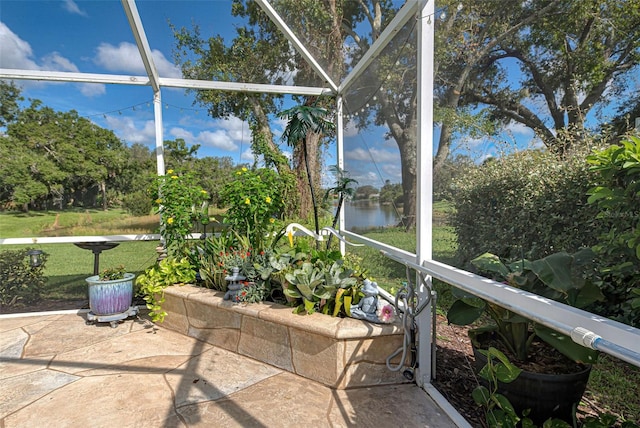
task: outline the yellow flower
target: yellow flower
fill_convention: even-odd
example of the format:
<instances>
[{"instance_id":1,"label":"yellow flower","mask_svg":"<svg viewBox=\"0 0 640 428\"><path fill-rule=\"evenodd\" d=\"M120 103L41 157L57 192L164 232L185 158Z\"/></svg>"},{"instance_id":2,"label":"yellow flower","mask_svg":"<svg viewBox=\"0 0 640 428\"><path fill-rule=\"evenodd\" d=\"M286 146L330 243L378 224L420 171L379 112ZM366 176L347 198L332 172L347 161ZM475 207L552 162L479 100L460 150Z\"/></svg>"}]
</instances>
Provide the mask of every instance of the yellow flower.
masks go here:
<instances>
[{"instance_id":1,"label":"yellow flower","mask_svg":"<svg viewBox=\"0 0 640 428\"><path fill-rule=\"evenodd\" d=\"M201 190L201 193L205 195L208 193L206 190Z\"/></svg>"},{"instance_id":2,"label":"yellow flower","mask_svg":"<svg viewBox=\"0 0 640 428\"><path fill-rule=\"evenodd\" d=\"M248 171L246 167L243 167L242 170L243 172L247 172Z\"/></svg>"},{"instance_id":3,"label":"yellow flower","mask_svg":"<svg viewBox=\"0 0 640 428\"><path fill-rule=\"evenodd\" d=\"M236 174L236 175L240 175L243 173L241 171L237 171Z\"/></svg>"},{"instance_id":4,"label":"yellow flower","mask_svg":"<svg viewBox=\"0 0 640 428\"><path fill-rule=\"evenodd\" d=\"M159 198L154 201L158 204L161 204L162 203L162 199Z\"/></svg>"},{"instance_id":5,"label":"yellow flower","mask_svg":"<svg viewBox=\"0 0 640 428\"><path fill-rule=\"evenodd\" d=\"M250 203L250 199L248 198L245 199L245 204L249 205Z\"/></svg>"},{"instance_id":6,"label":"yellow flower","mask_svg":"<svg viewBox=\"0 0 640 428\"><path fill-rule=\"evenodd\" d=\"M272 225L275 221L275 219L274 218L270 218L269 220L271 224L272 222Z\"/></svg>"},{"instance_id":7,"label":"yellow flower","mask_svg":"<svg viewBox=\"0 0 640 428\"><path fill-rule=\"evenodd\" d=\"M167 174L173 174L174 170L170 169L167 171Z\"/></svg>"},{"instance_id":8,"label":"yellow flower","mask_svg":"<svg viewBox=\"0 0 640 428\"><path fill-rule=\"evenodd\" d=\"M288 234L289 244L290 242L290 247L293 247L293 235L292 231L289 231Z\"/></svg>"},{"instance_id":9,"label":"yellow flower","mask_svg":"<svg viewBox=\"0 0 640 428\"><path fill-rule=\"evenodd\" d=\"M272 201L270 197L268 195L265 199L266 203L270 204Z\"/></svg>"},{"instance_id":10,"label":"yellow flower","mask_svg":"<svg viewBox=\"0 0 640 428\"><path fill-rule=\"evenodd\" d=\"M178 179L178 176L176 175L171 176L172 179Z\"/></svg>"},{"instance_id":11,"label":"yellow flower","mask_svg":"<svg viewBox=\"0 0 640 428\"><path fill-rule=\"evenodd\" d=\"M174 220L171 216L170 218L167 219L167 223L170 225L173 224Z\"/></svg>"}]
</instances>

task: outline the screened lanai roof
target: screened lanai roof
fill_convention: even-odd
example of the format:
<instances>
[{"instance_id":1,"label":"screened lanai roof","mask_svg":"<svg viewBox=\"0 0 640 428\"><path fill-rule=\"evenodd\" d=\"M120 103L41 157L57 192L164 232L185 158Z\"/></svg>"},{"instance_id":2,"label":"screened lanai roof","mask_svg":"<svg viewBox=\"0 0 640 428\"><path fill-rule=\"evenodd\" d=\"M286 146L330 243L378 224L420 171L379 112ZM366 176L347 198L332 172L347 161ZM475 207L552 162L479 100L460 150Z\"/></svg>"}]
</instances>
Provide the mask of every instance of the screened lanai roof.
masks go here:
<instances>
[{"instance_id":1,"label":"screened lanai roof","mask_svg":"<svg viewBox=\"0 0 640 428\"><path fill-rule=\"evenodd\" d=\"M276 1L258 0L248 6L259 10L257 17L260 22L272 21L288 39L288 45L272 45L284 70L273 70L266 57L238 54L238 69L253 68L263 70L260 76L230 72L203 81L195 76L182 76L177 68L170 63L173 50L172 28L193 30L197 25L204 39L219 34L228 42L237 35L236 28L247 19L231 15L231 1L146 1L122 0L121 4L110 2L79 3L81 7L91 8L91 13L104 16L103 26L64 28L66 21L61 21L58 29L54 19L38 14L37 2L29 2L30 6L4 1L2 6L5 19L17 14L30 13L23 18L36 30L40 21L47 20L47 25L53 28L56 42L55 53L61 61L51 60L38 63L31 61L16 62L5 56L1 64L0 77L7 79L121 84L138 86L199 88L301 94L335 93L353 67L338 67L339 59L327 57L325 48L330 39L333 16L330 10L318 10L312 22L297 14L287 13L291 1ZM87 30L94 39L104 40L97 49L104 49L108 46L135 46L137 51L129 50L131 63L138 64L139 74L122 73L119 64L105 61L87 61L80 64L64 64L63 59L81 55L89 58L94 56L95 51L77 52L77 40L88 36ZM375 31L382 32L392 20L394 26L400 26L414 16L419 2L408 2L402 12L386 17ZM353 36L372 46L371 28L364 24L357 26ZM193 8L194 14L188 22L183 21L186 14L172 15L171 11L177 8L186 9ZM309 70L295 69L293 65L294 56L305 58ZM360 2L354 1L348 4L357 10L355 14L365 16L369 13ZM348 43L342 46L343 55L348 56L354 53ZM326 22L326 28L308 29L308 25L320 22ZM33 46L38 53L46 51L47 47ZM399 11L404 2L394 1ZM385 44L389 39L384 37L377 44ZM131 29L126 32L121 30L126 27Z\"/></svg>"}]
</instances>

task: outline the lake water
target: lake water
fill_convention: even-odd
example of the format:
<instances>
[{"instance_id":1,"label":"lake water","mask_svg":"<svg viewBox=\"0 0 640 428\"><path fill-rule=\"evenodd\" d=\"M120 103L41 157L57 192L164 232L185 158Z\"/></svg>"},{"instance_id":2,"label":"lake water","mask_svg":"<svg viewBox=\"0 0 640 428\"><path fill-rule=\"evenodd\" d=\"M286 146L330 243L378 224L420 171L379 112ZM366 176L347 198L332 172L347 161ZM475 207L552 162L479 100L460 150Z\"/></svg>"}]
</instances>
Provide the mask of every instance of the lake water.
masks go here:
<instances>
[{"instance_id":1,"label":"lake water","mask_svg":"<svg viewBox=\"0 0 640 428\"><path fill-rule=\"evenodd\" d=\"M347 201L344 206L346 229L353 231L361 231L383 227L396 226L400 220L400 214L396 212L395 208L391 205L381 205L375 201Z\"/></svg>"}]
</instances>

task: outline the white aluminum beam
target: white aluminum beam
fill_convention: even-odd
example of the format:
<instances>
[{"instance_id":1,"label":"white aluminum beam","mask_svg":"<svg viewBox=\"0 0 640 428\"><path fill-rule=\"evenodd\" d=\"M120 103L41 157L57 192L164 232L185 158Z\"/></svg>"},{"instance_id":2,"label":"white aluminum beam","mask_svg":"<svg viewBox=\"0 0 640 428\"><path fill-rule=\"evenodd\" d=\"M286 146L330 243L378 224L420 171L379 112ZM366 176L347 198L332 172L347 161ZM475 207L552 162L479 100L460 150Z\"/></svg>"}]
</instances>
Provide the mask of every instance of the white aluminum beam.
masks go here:
<instances>
[{"instance_id":1,"label":"white aluminum beam","mask_svg":"<svg viewBox=\"0 0 640 428\"><path fill-rule=\"evenodd\" d=\"M417 259L419 264L426 260L432 260L433 163L433 111L434 29L433 20L419 19L417 25L417 139L417 160L416 217ZM418 367L416 380L419 386L430 383L435 362L432 353L433 340L431 336L432 320L431 307L420 313L417 318L418 330ZM431 16L434 12L434 0L422 0L418 2L421 7L420 16ZM431 290L420 282L416 281L420 286L418 293L422 301L426 301ZM431 276L426 279L431 285Z\"/></svg>"},{"instance_id":2,"label":"white aluminum beam","mask_svg":"<svg viewBox=\"0 0 640 428\"><path fill-rule=\"evenodd\" d=\"M80 83L127 84L128 85L150 86L150 79L146 76L117 75L88 73L68 72L51 71L41 70L25 70L0 68L0 78L8 80L26 80L49 81Z\"/></svg>"},{"instance_id":3,"label":"white aluminum beam","mask_svg":"<svg viewBox=\"0 0 640 428\"><path fill-rule=\"evenodd\" d=\"M244 92L286 94L319 96L324 95L332 95L336 93L327 88L300 86L274 85L265 84L230 82L210 81L172 78L165 78L159 77L159 87L166 87ZM13 80L27 80L84 83L122 84L127 85L150 86L152 81L146 76L137 76L68 72L37 70L24 70L0 68L0 79Z\"/></svg>"},{"instance_id":4,"label":"white aluminum beam","mask_svg":"<svg viewBox=\"0 0 640 428\"><path fill-rule=\"evenodd\" d=\"M322 79L325 80L330 87L335 92L337 92L338 87L332 79L306 48L267 0L257 0L256 1L274 23L283 33L296 49L311 66Z\"/></svg>"},{"instance_id":5,"label":"white aluminum beam","mask_svg":"<svg viewBox=\"0 0 640 428\"><path fill-rule=\"evenodd\" d=\"M366 69L368 65L372 62L409 20L415 17L418 6L421 2L415 1L409 1L401 8L390 23L386 27L382 33L343 81L338 90L338 93L343 94Z\"/></svg>"},{"instance_id":6,"label":"white aluminum beam","mask_svg":"<svg viewBox=\"0 0 640 428\"><path fill-rule=\"evenodd\" d=\"M156 66L153 60L151 50L134 0L122 0L122 5L128 20L143 63L153 89L154 93L159 91L159 78Z\"/></svg>"},{"instance_id":7,"label":"white aluminum beam","mask_svg":"<svg viewBox=\"0 0 640 428\"><path fill-rule=\"evenodd\" d=\"M343 98L341 94L336 97L336 116L337 120L336 129L336 159L337 167L341 172L344 167L344 131L343 102ZM339 213L338 224L338 230L341 231L345 228L345 210L341 209ZM342 241L340 241L339 247L342 254L344 255L346 250L346 244Z\"/></svg>"},{"instance_id":8,"label":"white aluminum beam","mask_svg":"<svg viewBox=\"0 0 640 428\"><path fill-rule=\"evenodd\" d=\"M288 94L301 95L330 95L336 93L330 89L317 87L295 86L277 85L250 83L230 82L195 80L168 78L160 78L160 84L164 87L170 87L196 89L202 89L228 91L263 93Z\"/></svg>"},{"instance_id":9,"label":"white aluminum beam","mask_svg":"<svg viewBox=\"0 0 640 428\"><path fill-rule=\"evenodd\" d=\"M140 234L136 235L116 235L94 236L74 236L52 237L39 237L17 238L0 238L0 245L27 245L52 244L87 242L112 242L135 241L155 241L159 240L161 235L157 234Z\"/></svg>"},{"instance_id":10,"label":"white aluminum beam","mask_svg":"<svg viewBox=\"0 0 640 428\"><path fill-rule=\"evenodd\" d=\"M165 166L163 128L162 102L161 101L161 91L159 90L154 92L154 98L153 102L154 110L155 145L156 151L156 167L158 176L165 176Z\"/></svg>"}]
</instances>

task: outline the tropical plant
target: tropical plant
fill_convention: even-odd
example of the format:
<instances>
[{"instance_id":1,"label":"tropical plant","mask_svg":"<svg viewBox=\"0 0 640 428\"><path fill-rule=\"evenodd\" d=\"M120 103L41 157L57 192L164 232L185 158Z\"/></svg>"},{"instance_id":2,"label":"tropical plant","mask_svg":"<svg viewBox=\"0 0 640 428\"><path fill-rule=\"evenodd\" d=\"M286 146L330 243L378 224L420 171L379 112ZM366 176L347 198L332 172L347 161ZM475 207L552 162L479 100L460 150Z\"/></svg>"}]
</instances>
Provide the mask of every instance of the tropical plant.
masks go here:
<instances>
[{"instance_id":1,"label":"tropical plant","mask_svg":"<svg viewBox=\"0 0 640 428\"><path fill-rule=\"evenodd\" d=\"M323 308L323 313L335 316L343 315L350 316L350 310L351 304L357 304L360 299L363 295L358 285L358 281L353 270L349 269L344 266L344 260L338 260L333 262L325 272L324 276L325 284L325 289L331 293L331 297L325 304Z\"/></svg>"},{"instance_id":2,"label":"tropical plant","mask_svg":"<svg viewBox=\"0 0 640 428\"><path fill-rule=\"evenodd\" d=\"M594 253L588 248L572 254L562 252L553 254L539 260L531 261L524 259L505 264L495 255L486 253L471 261L481 272L491 274L494 280L504 282L510 286L579 308L583 308L604 297L593 279L593 265ZM498 339L517 360L526 361L529 356L529 348L536 335L573 361L588 364L595 362L597 355L595 351L576 344L569 337L534 322L508 309L464 293L456 292L459 298L452 305L447 314L448 322L458 325L467 325L476 321L483 314L487 314L495 323L469 330L472 340L482 333L488 331L496 332Z\"/></svg>"},{"instance_id":3,"label":"tropical plant","mask_svg":"<svg viewBox=\"0 0 640 428\"><path fill-rule=\"evenodd\" d=\"M302 303L295 309L294 313L299 313L304 312L308 314L314 313L318 309L321 299L327 299L331 297L330 293L323 288L324 280L323 271L309 262L304 262L299 268L295 269L290 273L286 273L285 277L288 284L284 290L284 294L289 297L295 299L301 299Z\"/></svg>"},{"instance_id":4,"label":"tropical plant","mask_svg":"<svg viewBox=\"0 0 640 428\"><path fill-rule=\"evenodd\" d=\"M355 188L351 186L358 185L358 181L349 177L347 171L341 169L337 164L328 169L335 175L336 179L335 186L327 189L324 197L325 202L331 194L338 194L338 201L331 227L335 228L339 219L342 206L345 200L347 200L353 197L355 193ZM330 235L326 245L329 250L333 236L334 235Z\"/></svg>"},{"instance_id":5,"label":"tropical plant","mask_svg":"<svg viewBox=\"0 0 640 428\"><path fill-rule=\"evenodd\" d=\"M157 177L150 190L155 207L161 218L161 233L166 243L167 250L170 255L181 256L186 253L187 236L194 230L195 213L209 197L208 192L201 188L191 174L181 174L169 168L166 175Z\"/></svg>"},{"instance_id":6,"label":"tropical plant","mask_svg":"<svg viewBox=\"0 0 640 428\"><path fill-rule=\"evenodd\" d=\"M507 356L496 348L490 347L486 350L478 350L486 359L486 363L477 374L487 382L476 386L472 392L472 397L475 403L484 408L487 426L491 428L519 427L528 428L536 428L534 421L529 417L530 409L524 410L521 416L517 414L515 408L506 396L500 393L500 384L508 384L515 381L522 374L522 370L510 362ZM595 415L590 415L584 418L580 426L584 428L608 428L612 427L631 428L640 427L634 422L622 419L610 413L602 412ZM549 418L542 423L543 428L569 428L576 427L575 423L572 425L561 419Z\"/></svg>"},{"instance_id":7,"label":"tropical plant","mask_svg":"<svg viewBox=\"0 0 640 428\"><path fill-rule=\"evenodd\" d=\"M315 230L317 235L319 235L319 227L318 206L313 185L312 173L309 164L307 141L310 134L316 134L327 135L333 131L335 127L334 123L327 118L329 114L327 109L320 107L303 105L299 105L283 111L279 115L279 117L289 120L283 133L282 137L290 147L295 147L302 144L306 172L312 201L313 209ZM318 241L315 245L319 245Z\"/></svg>"},{"instance_id":8,"label":"tropical plant","mask_svg":"<svg viewBox=\"0 0 640 428\"><path fill-rule=\"evenodd\" d=\"M137 277L136 283L139 288L139 293L146 302L146 307L150 310L149 314L153 322L162 322L167 314L166 311L162 310L162 305L165 301L164 290L167 286L188 284L195 282L196 276L194 267L188 257L178 258L169 256L152 266L146 269L144 273Z\"/></svg>"}]
</instances>

